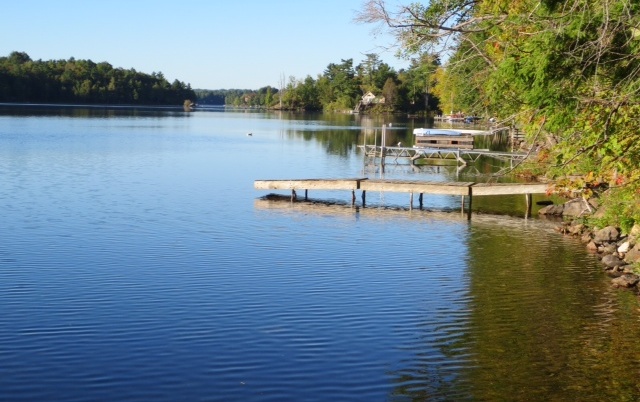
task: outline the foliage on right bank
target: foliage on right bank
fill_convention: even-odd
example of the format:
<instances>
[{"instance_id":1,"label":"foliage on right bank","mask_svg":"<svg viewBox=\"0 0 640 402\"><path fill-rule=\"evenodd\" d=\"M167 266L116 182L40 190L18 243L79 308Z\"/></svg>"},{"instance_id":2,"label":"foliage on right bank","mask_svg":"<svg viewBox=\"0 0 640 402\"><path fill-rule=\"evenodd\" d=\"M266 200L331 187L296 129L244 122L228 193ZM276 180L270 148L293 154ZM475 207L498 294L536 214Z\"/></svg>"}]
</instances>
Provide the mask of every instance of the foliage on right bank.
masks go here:
<instances>
[{"instance_id":1,"label":"foliage on right bank","mask_svg":"<svg viewBox=\"0 0 640 402\"><path fill-rule=\"evenodd\" d=\"M640 3L634 0L474 0L433 0L426 4L415 3L391 9L383 0L368 0L360 14L359 21L387 25L395 35L402 50L405 54L430 53L446 61L438 70L438 95L442 102L451 102L442 109L478 111L495 116L501 123L517 127L525 132L530 146L536 149L538 157L522 168L537 171L555 182L558 193L588 198L598 194L606 206L606 212L598 218L598 225L617 224L628 230L640 219L640 44Z\"/></svg>"}]
</instances>

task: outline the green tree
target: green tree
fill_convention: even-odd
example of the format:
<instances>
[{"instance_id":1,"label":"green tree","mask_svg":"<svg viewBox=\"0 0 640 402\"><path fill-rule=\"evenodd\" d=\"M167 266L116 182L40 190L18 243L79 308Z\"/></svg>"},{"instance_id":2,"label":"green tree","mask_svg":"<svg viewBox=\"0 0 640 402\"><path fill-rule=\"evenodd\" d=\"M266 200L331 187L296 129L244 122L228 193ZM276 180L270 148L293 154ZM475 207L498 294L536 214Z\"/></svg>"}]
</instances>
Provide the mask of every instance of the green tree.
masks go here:
<instances>
[{"instance_id":1,"label":"green tree","mask_svg":"<svg viewBox=\"0 0 640 402\"><path fill-rule=\"evenodd\" d=\"M369 0L357 19L363 22L387 24L395 34L405 53L412 54L428 51L451 55L443 67L449 85L440 92L441 98L455 97L461 106L494 114L504 121L510 121L524 130L532 146L539 148L537 163L548 176L556 180L558 188L586 196L606 183L608 199L622 200L615 205L628 205L624 212L629 222L640 222L640 207L638 201L640 193L640 151L635 144L640 143L640 122L637 118L640 102L640 3L634 0L571 0L567 1L507 0L464 1L460 0L433 0L426 5L415 3L402 7L399 14L390 13L383 0ZM578 181L564 180L570 175L581 175ZM619 219L620 214L613 214L608 221Z\"/></svg>"},{"instance_id":2,"label":"green tree","mask_svg":"<svg viewBox=\"0 0 640 402\"><path fill-rule=\"evenodd\" d=\"M385 99L385 105L393 109L398 100L398 87L394 79L388 78L384 85L382 90L382 94Z\"/></svg>"},{"instance_id":3,"label":"green tree","mask_svg":"<svg viewBox=\"0 0 640 402\"><path fill-rule=\"evenodd\" d=\"M356 100L360 95L359 87L358 83L355 79L355 72L353 66L353 59L341 60L340 64L329 63L323 74L325 79L322 84L322 94L324 99L323 106L326 108L338 110L343 109L350 109L354 107Z\"/></svg>"}]
</instances>

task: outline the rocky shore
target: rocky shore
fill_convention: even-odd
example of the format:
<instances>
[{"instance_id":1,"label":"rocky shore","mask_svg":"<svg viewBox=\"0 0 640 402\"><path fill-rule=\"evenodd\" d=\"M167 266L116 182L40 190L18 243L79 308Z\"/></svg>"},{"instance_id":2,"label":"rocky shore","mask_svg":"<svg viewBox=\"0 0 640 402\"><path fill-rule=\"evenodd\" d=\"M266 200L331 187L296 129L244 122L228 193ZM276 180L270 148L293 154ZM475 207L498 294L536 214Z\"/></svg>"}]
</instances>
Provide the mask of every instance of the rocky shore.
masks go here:
<instances>
[{"instance_id":1,"label":"rocky shore","mask_svg":"<svg viewBox=\"0 0 640 402\"><path fill-rule=\"evenodd\" d=\"M598 216L597 204L593 201L588 202L582 199L575 199L561 205L549 205L539 210L539 214L544 215L562 216L564 220L557 229L564 234L577 237L585 244L588 251L597 255L601 262L604 270L612 279L612 286L629 289L637 293L640 292L640 246L640 225L636 225L627 233L623 233L619 228L611 226L601 228L585 226L580 218L587 216Z\"/></svg>"}]
</instances>

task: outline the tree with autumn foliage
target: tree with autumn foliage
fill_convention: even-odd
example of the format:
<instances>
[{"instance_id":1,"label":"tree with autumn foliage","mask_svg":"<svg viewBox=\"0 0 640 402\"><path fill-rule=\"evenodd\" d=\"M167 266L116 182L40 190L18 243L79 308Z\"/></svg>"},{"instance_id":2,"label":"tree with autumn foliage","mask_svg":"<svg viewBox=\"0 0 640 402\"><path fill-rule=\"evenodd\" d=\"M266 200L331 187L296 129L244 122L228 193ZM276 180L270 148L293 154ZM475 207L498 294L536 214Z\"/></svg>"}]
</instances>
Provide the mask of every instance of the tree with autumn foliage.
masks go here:
<instances>
[{"instance_id":1,"label":"tree with autumn foliage","mask_svg":"<svg viewBox=\"0 0 640 402\"><path fill-rule=\"evenodd\" d=\"M357 17L360 22L383 24L395 34L402 53L409 55L427 52L439 55L444 62L438 76L441 87L437 89L442 102L453 99L465 109L482 110L506 124L515 125L527 134L529 145L538 150L528 168L536 168L554 182L559 192L589 197L600 191L608 211L599 223L619 224L625 229L640 221L640 13L640 2L629 0L432 0L426 4L414 3L396 8L388 7L384 0L369 0Z\"/></svg>"}]
</instances>

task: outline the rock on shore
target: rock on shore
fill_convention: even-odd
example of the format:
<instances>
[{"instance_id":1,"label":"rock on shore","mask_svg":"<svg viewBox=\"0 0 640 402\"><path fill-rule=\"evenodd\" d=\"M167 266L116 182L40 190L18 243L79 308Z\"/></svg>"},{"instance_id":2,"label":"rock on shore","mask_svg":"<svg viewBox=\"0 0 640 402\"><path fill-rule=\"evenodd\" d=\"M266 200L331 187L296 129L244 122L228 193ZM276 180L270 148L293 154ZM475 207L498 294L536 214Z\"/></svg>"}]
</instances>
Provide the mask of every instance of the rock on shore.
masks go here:
<instances>
[{"instance_id":1,"label":"rock on shore","mask_svg":"<svg viewBox=\"0 0 640 402\"><path fill-rule=\"evenodd\" d=\"M611 226L600 229L596 228L592 230L587 228L582 224L574 222L563 222L559 230L566 234L580 237L589 251L597 254L606 272L614 278L612 282L614 286L622 288L629 288L635 291L639 291L640 276L636 274L637 266L640 261L640 243L638 239L640 235L640 225L635 225L629 234L622 234L619 228Z\"/></svg>"},{"instance_id":2,"label":"rock on shore","mask_svg":"<svg viewBox=\"0 0 640 402\"><path fill-rule=\"evenodd\" d=\"M627 288L636 292L640 292L640 276L635 272L640 272L640 225L635 225L628 234L624 234L619 228L611 226L600 228L590 228L577 221L564 221L558 229L563 234L580 237L588 251L597 254L606 273L613 277L612 285L619 288ZM594 214L596 206L581 199L577 199L568 202L563 205L550 205L541 209L539 213L545 215L553 215L571 218Z\"/></svg>"}]
</instances>

